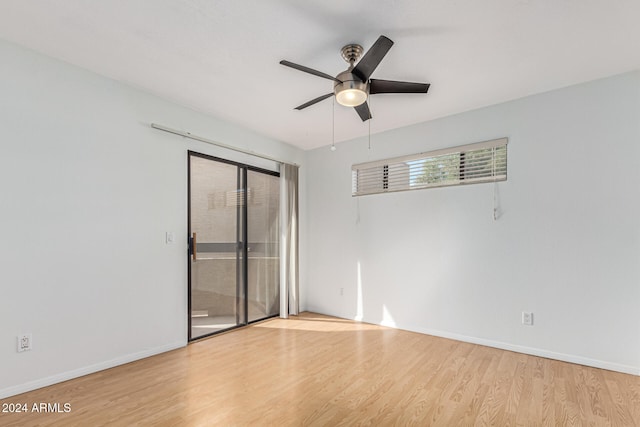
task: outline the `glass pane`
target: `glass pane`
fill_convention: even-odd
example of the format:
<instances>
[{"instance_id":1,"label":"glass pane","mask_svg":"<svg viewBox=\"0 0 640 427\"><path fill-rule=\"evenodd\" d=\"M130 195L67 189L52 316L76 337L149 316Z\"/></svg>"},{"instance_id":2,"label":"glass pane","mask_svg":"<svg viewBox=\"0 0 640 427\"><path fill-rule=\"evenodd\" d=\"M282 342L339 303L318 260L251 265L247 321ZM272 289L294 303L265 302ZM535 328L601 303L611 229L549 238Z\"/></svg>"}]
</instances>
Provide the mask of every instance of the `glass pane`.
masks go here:
<instances>
[{"instance_id":1,"label":"glass pane","mask_svg":"<svg viewBox=\"0 0 640 427\"><path fill-rule=\"evenodd\" d=\"M249 170L247 174L247 184L248 190L247 204L248 266L248 322L279 314L279 233L279 177Z\"/></svg>"},{"instance_id":2,"label":"glass pane","mask_svg":"<svg viewBox=\"0 0 640 427\"><path fill-rule=\"evenodd\" d=\"M415 161L409 163L411 170L411 186L420 186L444 183L454 181L458 181L460 176L460 153L452 153L454 154L441 155L429 158L422 159Z\"/></svg>"},{"instance_id":3,"label":"glass pane","mask_svg":"<svg viewBox=\"0 0 640 427\"><path fill-rule=\"evenodd\" d=\"M239 170L237 166L190 155L190 226L192 234L196 235L196 261L191 256L191 339L196 338L236 326L244 321L243 304L239 290L242 279L238 256L239 213L241 209L242 201L238 191L239 181Z\"/></svg>"}]
</instances>

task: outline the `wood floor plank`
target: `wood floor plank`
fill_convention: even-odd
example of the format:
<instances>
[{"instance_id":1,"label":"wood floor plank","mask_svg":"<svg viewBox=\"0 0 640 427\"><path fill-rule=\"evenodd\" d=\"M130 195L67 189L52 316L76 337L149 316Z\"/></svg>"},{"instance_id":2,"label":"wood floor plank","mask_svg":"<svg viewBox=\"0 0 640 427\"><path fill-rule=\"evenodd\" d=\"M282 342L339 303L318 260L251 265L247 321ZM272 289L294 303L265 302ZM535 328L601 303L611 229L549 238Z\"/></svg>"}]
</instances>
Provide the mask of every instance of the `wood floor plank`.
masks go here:
<instances>
[{"instance_id":1,"label":"wood floor plank","mask_svg":"<svg viewBox=\"0 0 640 427\"><path fill-rule=\"evenodd\" d=\"M327 426L521 426L640 426L640 377L602 370L435 337L308 313L288 319L275 319L194 343L184 348L6 399L0 403L26 403L31 410L33 403L70 403L70 413L0 413L0 426L130 426L134 425L167 426Z\"/></svg>"}]
</instances>

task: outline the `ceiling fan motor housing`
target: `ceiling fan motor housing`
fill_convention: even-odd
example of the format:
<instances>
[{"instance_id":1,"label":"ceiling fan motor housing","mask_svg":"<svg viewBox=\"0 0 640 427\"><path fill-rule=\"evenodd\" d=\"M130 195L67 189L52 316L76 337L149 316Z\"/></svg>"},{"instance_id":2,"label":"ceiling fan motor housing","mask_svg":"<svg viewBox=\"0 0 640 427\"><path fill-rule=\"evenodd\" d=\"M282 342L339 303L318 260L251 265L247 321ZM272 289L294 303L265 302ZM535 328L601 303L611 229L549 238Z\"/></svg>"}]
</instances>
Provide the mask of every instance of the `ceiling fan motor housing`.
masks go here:
<instances>
[{"instance_id":1,"label":"ceiling fan motor housing","mask_svg":"<svg viewBox=\"0 0 640 427\"><path fill-rule=\"evenodd\" d=\"M336 78L340 82L336 81L334 87L334 92L336 99L341 105L350 106L356 106L360 105L366 101L368 96L368 84L364 82L358 77L347 70L337 75Z\"/></svg>"}]
</instances>

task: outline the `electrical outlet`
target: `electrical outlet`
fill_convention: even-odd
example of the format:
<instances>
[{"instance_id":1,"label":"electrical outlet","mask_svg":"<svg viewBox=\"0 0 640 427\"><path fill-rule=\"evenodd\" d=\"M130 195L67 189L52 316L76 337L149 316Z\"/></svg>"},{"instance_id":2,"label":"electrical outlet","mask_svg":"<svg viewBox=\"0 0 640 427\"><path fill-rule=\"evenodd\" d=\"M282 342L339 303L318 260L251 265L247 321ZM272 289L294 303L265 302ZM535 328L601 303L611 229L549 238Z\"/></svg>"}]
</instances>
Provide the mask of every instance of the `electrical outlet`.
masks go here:
<instances>
[{"instance_id":1,"label":"electrical outlet","mask_svg":"<svg viewBox=\"0 0 640 427\"><path fill-rule=\"evenodd\" d=\"M30 334L22 334L24 335L19 335L17 338L17 350L18 352L22 352L32 350L32 335Z\"/></svg>"},{"instance_id":2,"label":"electrical outlet","mask_svg":"<svg viewBox=\"0 0 640 427\"><path fill-rule=\"evenodd\" d=\"M343 296L344 294L344 289L342 286L340 289L340 296Z\"/></svg>"},{"instance_id":3,"label":"electrical outlet","mask_svg":"<svg viewBox=\"0 0 640 427\"><path fill-rule=\"evenodd\" d=\"M522 312L522 324L525 325L532 326L533 324L533 313L531 312Z\"/></svg>"}]
</instances>

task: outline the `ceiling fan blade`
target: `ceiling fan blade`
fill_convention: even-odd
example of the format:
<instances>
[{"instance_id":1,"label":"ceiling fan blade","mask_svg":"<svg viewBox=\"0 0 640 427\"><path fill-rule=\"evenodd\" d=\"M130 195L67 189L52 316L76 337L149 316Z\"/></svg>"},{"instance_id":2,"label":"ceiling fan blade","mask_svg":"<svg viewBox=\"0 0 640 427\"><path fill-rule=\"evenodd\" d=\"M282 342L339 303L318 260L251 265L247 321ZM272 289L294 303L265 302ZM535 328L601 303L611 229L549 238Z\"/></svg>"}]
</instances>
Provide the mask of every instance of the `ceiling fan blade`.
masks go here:
<instances>
[{"instance_id":1,"label":"ceiling fan blade","mask_svg":"<svg viewBox=\"0 0 640 427\"><path fill-rule=\"evenodd\" d=\"M384 80L370 79L369 94L388 93L427 93L427 92L431 84L407 82Z\"/></svg>"},{"instance_id":2,"label":"ceiling fan blade","mask_svg":"<svg viewBox=\"0 0 640 427\"><path fill-rule=\"evenodd\" d=\"M293 63L289 61L283 60L279 64L289 67L314 75L342 83L334 77L322 72L312 69L308 67Z\"/></svg>"},{"instance_id":3,"label":"ceiling fan blade","mask_svg":"<svg viewBox=\"0 0 640 427\"><path fill-rule=\"evenodd\" d=\"M332 93L326 94L316 98L301 105L297 107L294 108L297 110L301 110L317 103L334 95L333 92Z\"/></svg>"},{"instance_id":4,"label":"ceiling fan blade","mask_svg":"<svg viewBox=\"0 0 640 427\"><path fill-rule=\"evenodd\" d=\"M354 74L366 82L395 42L393 42L388 38L382 35L381 35L370 49L365 54L355 67L352 72Z\"/></svg>"},{"instance_id":5,"label":"ceiling fan blade","mask_svg":"<svg viewBox=\"0 0 640 427\"><path fill-rule=\"evenodd\" d=\"M362 120L363 122L368 120L372 118L370 110L367 102L365 101L364 103L358 106L355 106L354 108Z\"/></svg>"}]
</instances>

